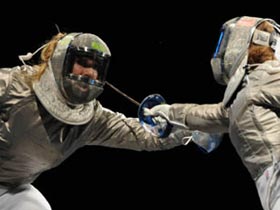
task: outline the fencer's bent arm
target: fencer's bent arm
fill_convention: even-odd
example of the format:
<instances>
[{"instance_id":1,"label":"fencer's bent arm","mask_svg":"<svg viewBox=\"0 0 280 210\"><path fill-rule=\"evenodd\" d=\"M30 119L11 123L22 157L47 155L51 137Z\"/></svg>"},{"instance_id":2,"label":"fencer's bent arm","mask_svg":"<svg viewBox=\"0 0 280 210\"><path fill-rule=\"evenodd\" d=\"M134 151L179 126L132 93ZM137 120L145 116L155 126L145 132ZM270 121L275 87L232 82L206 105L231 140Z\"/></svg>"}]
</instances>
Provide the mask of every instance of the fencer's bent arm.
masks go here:
<instances>
[{"instance_id":1,"label":"fencer's bent arm","mask_svg":"<svg viewBox=\"0 0 280 210\"><path fill-rule=\"evenodd\" d=\"M204 132L213 133L228 133L228 127L229 123L228 114L227 110L226 110L221 102L217 104L206 104L202 105L196 104L172 104L170 108L169 118L178 122L183 123L188 126L192 130L199 130Z\"/></svg>"}]
</instances>

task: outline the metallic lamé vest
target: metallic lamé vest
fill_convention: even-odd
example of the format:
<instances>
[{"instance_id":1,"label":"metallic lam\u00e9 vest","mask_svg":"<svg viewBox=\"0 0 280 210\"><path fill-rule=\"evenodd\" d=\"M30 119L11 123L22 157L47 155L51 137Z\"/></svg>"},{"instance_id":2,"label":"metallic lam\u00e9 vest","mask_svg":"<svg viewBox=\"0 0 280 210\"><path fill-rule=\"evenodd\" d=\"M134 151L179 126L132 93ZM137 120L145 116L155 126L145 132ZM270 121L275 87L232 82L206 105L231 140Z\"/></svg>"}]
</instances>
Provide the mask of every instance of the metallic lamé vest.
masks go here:
<instances>
[{"instance_id":1,"label":"metallic lam\u00e9 vest","mask_svg":"<svg viewBox=\"0 0 280 210\"><path fill-rule=\"evenodd\" d=\"M244 81L243 88L238 93L229 110L230 126L230 135L232 142L243 162L255 180L263 173L265 169L273 164L273 162L280 162L280 156L280 93L279 89L280 85L280 62L275 60L276 61L269 61L259 66L249 74L247 76Z\"/></svg>"},{"instance_id":2,"label":"metallic lam\u00e9 vest","mask_svg":"<svg viewBox=\"0 0 280 210\"><path fill-rule=\"evenodd\" d=\"M206 104L202 105L196 104L174 104L171 106L170 119L185 123L190 129L216 133L222 132L229 133L231 141L241 159L255 181L263 173L266 168L270 166L275 162L280 161L280 71L280 62L276 60L272 61L268 61L260 65L246 76L243 82L243 87L237 94L231 105L226 109L222 103L214 104Z\"/></svg>"},{"instance_id":3,"label":"metallic lam\u00e9 vest","mask_svg":"<svg viewBox=\"0 0 280 210\"><path fill-rule=\"evenodd\" d=\"M149 151L169 149L182 144L182 137L191 135L188 130L180 131L174 133L165 139L159 139L148 132L142 127L137 118L128 118L121 114L102 107L98 101L94 101L92 108L93 115L89 122L78 125L69 124L56 118L48 112L46 108L42 105L32 89L26 83L21 74L22 69L19 66L11 69L0 69L0 185L5 186L16 185L24 183L30 183L43 172L58 165L79 148L88 145L95 145L136 150L144 150ZM46 92L46 94L54 94L51 92Z\"/></svg>"}]
</instances>

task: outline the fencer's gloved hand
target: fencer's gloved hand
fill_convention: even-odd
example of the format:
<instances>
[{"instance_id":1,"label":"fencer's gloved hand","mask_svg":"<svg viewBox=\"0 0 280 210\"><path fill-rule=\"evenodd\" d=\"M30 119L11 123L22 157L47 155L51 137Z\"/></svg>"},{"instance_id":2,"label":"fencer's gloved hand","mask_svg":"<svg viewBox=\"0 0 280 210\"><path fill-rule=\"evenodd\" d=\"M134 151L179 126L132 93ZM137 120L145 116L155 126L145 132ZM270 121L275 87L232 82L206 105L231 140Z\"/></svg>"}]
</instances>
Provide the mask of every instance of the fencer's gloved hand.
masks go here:
<instances>
[{"instance_id":1,"label":"fencer's gloved hand","mask_svg":"<svg viewBox=\"0 0 280 210\"><path fill-rule=\"evenodd\" d=\"M150 109L146 108L144 108L144 113L143 113L145 116L160 117L164 119L166 121L171 125L174 127L184 129L188 129L188 127L186 125L176 121L170 119L170 111L171 105L167 104L160 104L155 106Z\"/></svg>"},{"instance_id":2,"label":"fencer's gloved hand","mask_svg":"<svg viewBox=\"0 0 280 210\"><path fill-rule=\"evenodd\" d=\"M168 110L170 105L164 104L160 105L153 106L156 108L143 108L143 115L146 123L141 125L143 125L143 126L154 134L159 137L167 137L170 133L173 126L168 122ZM162 107L162 108L159 107L163 106Z\"/></svg>"},{"instance_id":3,"label":"fencer's gloved hand","mask_svg":"<svg viewBox=\"0 0 280 210\"><path fill-rule=\"evenodd\" d=\"M179 129L185 129L189 130L187 126L178 122L174 121L169 119L169 114L171 105L165 104L159 104L161 105L157 105L149 109L150 108L144 108L143 113L144 116L149 117L152 121L153 122L149 124L153 124L155 129L152 130L152 132L160 134L158 136L162 137L166 137L167 136L172 132L174 132ZM157 129L157 133L156 131Z\"/></svg>"},{"instance_id":4,"label":"fencer's gloved hand","mask_svg":"<svg viewBox=\"0 0 280 210\"><path fill-rule=\"evenodd\" d=\"M151 94L144 99L139 106L138 111L138 117L140 122L144 128L153 134L158 137L164 138L170 135L170 134L173 136L179 133L190 133L188 128L183 124L172 120L170 120L170 115L171 105L166 104L165 100L164 99L161 95L157 94ZM177 131L180 130L182 131Z\"/></svg>"},{"instance_id":5,"label":"fencer's gloved hand","mask_svg":"<svg viewBox=\"0 0 280 210\"><path fill-rule=\"evenodd\" d=\"M168 104L160 104L155 106L150 109L146 108L144 108L144 115L147 116L152 116L157 117L159 116L164 118L168 118L170 107L170 105Z\"/></svg>"}]
</instances>

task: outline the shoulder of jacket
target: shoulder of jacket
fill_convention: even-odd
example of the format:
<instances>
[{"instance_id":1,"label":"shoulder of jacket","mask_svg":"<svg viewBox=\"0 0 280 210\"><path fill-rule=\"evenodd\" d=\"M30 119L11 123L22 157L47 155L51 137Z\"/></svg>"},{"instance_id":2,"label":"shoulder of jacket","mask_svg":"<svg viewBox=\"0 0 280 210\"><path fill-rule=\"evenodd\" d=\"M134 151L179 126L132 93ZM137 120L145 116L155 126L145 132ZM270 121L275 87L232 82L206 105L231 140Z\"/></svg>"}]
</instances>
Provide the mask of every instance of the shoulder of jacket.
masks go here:
<instances>
[{"instance_id":1,"label":"shoulder of jacket","mask_svg":"<svg viewBox=\"0 0 280 210\"><path fill-rule=\"evenodd\" d=\"M31 89L25 81L23 74L24 68L23 70L22 66L14 66L16 67L8 68L0 68L0 96L4 96L4 94L12 88L13 90L12 86L17 87L15 88L21 90L24 89L24 90ZM32 69L31 65L30 67L29 65L28 68ZM14 83L15 81L15 85L11 85ZM16 85L16 84L20 84L21 85Z\"/></svg>"}]
</instances>

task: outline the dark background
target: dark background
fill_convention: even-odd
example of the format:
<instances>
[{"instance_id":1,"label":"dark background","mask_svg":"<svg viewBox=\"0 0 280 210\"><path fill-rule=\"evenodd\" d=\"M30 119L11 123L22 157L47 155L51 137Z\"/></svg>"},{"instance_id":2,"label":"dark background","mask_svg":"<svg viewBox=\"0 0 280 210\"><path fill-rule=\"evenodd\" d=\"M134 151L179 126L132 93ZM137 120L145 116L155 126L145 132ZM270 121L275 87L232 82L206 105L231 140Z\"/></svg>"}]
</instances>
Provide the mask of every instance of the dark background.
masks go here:
<instances>
[{"instance_id":1,"label":"dark background","mask_svg":"<svg viewBox=\"0 0 280 210\"><path fill-rule=\"evenodd\" d=\"M160 93L168 103L182 102L180 103L216 103L222 99L224 87L215 83L210 66L210 60L217 41L221 25L229 19L241 15L268 17L280 22L279 12L272 12L273 6L254 5L249 7L239 4L230 5L230 1L223 5L212 2L212 9L207 10L208 6L199 1L188 6L186 2L179 3L173 2L152 4L151 2L116 3L112 4L108 2L92 2L77 2L73 5L66 4L61 6L48 2L38 2L35 9L23 4L24 10L19 4L20 13L11 9L10 15L1 15L1 56L0 63L2 67L9 67L21 64L16 56L34 51L53 35L57 33L56 23L62 32L89 32L98 35L107 43L111 50L112 59L107 80L139 102L149 94ZM152 152L140 152L100 147L86 147L79 150L58 167L43 174L33 183L46 197L54 209L109 209L113 208L174 209L236 209L243 210L247 209L262 210L253 181L237 155L226 135L219 148L211 154L203 154L195 145L183 146L166 151ZM104 92L99 98L104 107L123 113L127 116L137 116L137 106L106 86Z\"/></svg>"}]
</instances>

